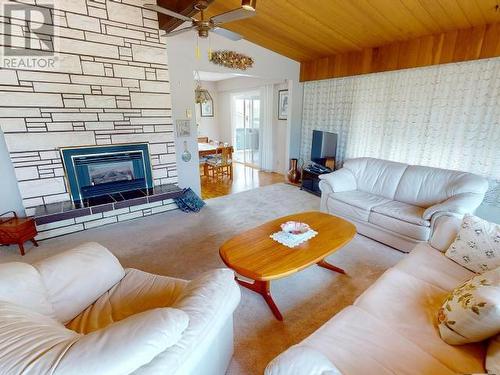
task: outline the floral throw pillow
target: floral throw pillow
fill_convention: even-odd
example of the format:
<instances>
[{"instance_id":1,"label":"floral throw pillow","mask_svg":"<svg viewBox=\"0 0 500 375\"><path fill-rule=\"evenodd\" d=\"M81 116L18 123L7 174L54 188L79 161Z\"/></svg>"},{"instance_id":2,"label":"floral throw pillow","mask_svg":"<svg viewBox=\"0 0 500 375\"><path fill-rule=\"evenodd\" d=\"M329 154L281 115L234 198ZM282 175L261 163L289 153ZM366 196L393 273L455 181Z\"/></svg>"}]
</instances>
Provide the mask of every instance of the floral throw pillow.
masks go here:
<instances>
[{"instance_id":1,"label":"floral throw pillow","mask_svg":"<svg viewBox=\"0 0 500 375\"><path fill-rule=\"evenodd\" d=\"M476 276L456 288L448 295L438 313L438 327L442 339L449 344L458 345L481 341L500 333L500 267Z\"/></svg>"},{"instance_id":2,"label":"floral throw pillow","mask_svg":"<svg viewBox=\"0 0 500 375\"><path fill-rule=\"evenodd\" d=\"M444 254L449 258L466 268L477 273L481 273L495 268L500 266L500 225L488 222L472 215L465 215L461 227L455 240Z\"/></svg>"}]
</instances>

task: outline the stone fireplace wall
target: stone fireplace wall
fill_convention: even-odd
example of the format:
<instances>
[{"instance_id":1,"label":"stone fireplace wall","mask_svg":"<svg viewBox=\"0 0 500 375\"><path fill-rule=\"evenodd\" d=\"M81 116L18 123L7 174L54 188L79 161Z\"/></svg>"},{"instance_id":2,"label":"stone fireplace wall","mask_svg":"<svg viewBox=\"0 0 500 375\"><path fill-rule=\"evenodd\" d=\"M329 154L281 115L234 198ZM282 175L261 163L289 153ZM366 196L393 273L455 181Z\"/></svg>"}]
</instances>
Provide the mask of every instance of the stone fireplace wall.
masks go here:
<instances>
[{"instance_id":1,"label":"stone fireplace wall","mask_svg":"<svg viewBox=\"0 0 500 375\"><path fill-rule=\"evenodd\" d=\"M57 0L52 10L44 5L36 6L50 12L50 22L55 26L47 31L47 35L31 33L30 25L22 18L0 17L1 33L14 35L9 40L13 43L23 43L31 38L31 48L46 48L47 42L52 43L59 59L59 65L53 70L0 69L0 123L15 170L24 204L29 215L36 206L70 199L64 177L64 171L59 151L59 147L149 142L155 185L177 182L177 175L169 80L165 42L158 27L157 14L141 8L144 0L111 1L107 0ZM18 3L35 4L33 0Z\"/></svg>"}]
</instances>

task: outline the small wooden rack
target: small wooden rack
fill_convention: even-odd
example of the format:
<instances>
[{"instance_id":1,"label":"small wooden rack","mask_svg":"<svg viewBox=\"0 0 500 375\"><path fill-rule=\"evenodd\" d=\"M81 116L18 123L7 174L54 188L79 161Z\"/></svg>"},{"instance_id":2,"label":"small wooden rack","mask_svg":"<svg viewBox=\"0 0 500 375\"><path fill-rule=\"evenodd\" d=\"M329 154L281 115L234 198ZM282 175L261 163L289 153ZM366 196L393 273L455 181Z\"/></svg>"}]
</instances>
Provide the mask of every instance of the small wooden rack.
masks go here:
<instances>
[{"instance_id":1,"label":"small wooden rack","mask_svg":"<svg viewBox=\"0 0 500 375\"><path fill-rule=\"evenodd\" d=\"M24 245L25 241L31 241L35 246L39 246L35 238L38 233L36 227L34 219L31 217L18 217L14 211L9 211L0 215L0 243L2 246L16 244L18 245L22 256L25 256ZM8 217L4 216L12 215Z\"/></svg>"}]
</instances>

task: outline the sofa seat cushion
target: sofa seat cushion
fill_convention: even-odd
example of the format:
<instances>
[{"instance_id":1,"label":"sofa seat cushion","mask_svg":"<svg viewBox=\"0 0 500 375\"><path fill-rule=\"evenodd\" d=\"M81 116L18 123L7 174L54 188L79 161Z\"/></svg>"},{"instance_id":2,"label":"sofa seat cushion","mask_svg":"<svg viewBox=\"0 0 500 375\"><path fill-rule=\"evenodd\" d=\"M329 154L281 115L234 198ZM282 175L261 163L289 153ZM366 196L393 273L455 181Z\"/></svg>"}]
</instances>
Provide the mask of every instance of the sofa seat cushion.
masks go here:
<instances>
[{"instance_id":1,"label":"sofa seat cushion","mask_svg":"<svg viewBox=\"0 0 500 375\"><path fill-rule=\"evenodd\" d=\"M368 221L373 224L394 232L401 234L419 241L426 241L430 238L431 229L430 227L414 224L392 217L372 211L369 215Z\"/></svg>"},{"instance_id":2,"label":"sofa seat cushion","mask_svg":"<svg viewBox=\"0 0 500 375\"><path fill-rule=\"evenodd\" d=\"M336 193L332 193L331 197L344 203L369 211L375 207L375 206L390 202L390 200L381 196L361 191L355 190L353 191L348 191Z\"/></svg>"},{"instance_id":3,"label":"sofa seat cushion","mask_svg":"<svg viewBox=\"0 0 500 375\"><path fill-rule=\"evenodd\" d=\"M430 220L423 220L423 213L425 209L420 207L396 201L391 201L386 203L373 207L373 211L384 215L390 217L416 225L430 227Z\"/></svg>"},{"instance_id":4,"label":"sofa seat cushion","mask_svg":"<svg viewBox=\"0 0 500 375\"><path fill-rule=\"evenodd\" d=\"M426 243L421 243L412 250L409 255L397 264L394 268L411 275L421 280L447 291L454 289L458 285L474 276L474 273L461 266L447 258L444 254L436 250Z\"/></svg>"},{"instance_id":5,"label":"sofa seat cushion","mask_svg":"<svg viewBox=\"0 0 500 375\"><path fill-rule=\"evenodd\" d=\"M344 217L348 219L353 219L365 222L367 222L369 217L370 211L363 208L356 207L351 205L335 199L331 196L334 194L330 194L326 201L326 205L329 213L335 215Z\"/></svg>"},{"instance_id":6,"label":"sofa seat cushion","mask_svg":"<svg viewBox=\"0 0 500 375\"><path fill-rule=\"evenodd\" d=\"M442 340L439 334L437 320L437 313L449 291L440 288L397 269L389 269L381 278L359 297L354 306L364 310L373 316L383 321L394 330L419 347L451 370L458 373L484 373L484 362L486 347L482 344L470 344L458 346L449 345Z\"/></svg>"},{"instance_id":7,"label":"sofa seat cushion","mask_svg":"<svg viewBox=\"0 0 500 375\"><path fill-rule=\"evenodd\" d=\"M127 269L124 277L121 281L108 291L103 294L100 298L82 312L70 322L66 326L76 332L84 334L87 334L107 326L115 322L120 321L132 315L156 308L172 306L184 289L188 282L187 281L153 274L134 269Z\"/></svg>"},{"instance_id":8,"label":"sofa seat cushion","mask_svg":"<svg viewBox=\"0 0 500 375\"><path fill-rule=\"evenodd\" d=\"M344 375L363 375L367 374L388 375L400 374L411 375L433 374L446 375L456 374L435 358L392 328L386 319L379 319L359 307L349 306L336 315L306 339L300 345L305 345L324 354L335 367Z\"/></svg>"}]
</instances>

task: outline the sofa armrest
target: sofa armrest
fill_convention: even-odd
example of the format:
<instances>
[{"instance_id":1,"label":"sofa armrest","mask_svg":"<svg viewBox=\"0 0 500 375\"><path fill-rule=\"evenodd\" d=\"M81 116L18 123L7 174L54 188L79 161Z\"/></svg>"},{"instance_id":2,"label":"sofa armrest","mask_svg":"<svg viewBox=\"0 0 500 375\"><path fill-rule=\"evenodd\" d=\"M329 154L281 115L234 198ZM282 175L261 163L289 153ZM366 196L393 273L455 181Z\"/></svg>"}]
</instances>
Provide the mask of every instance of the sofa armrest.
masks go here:
<instances>
[{"instance_id":1,"label":"sofa armrest","mask_svg":"<svg viewBox=\"0 0 500 375\"><path fill-rule=\"evenodd\" d=\"M270 362L265 370L265 375L341 375L341 372L330 362L328 358L318 351L312 348L302 345L298 345L288 349Z\"/></svg>"},{"instance_id":2,"label":"sofa armrest","mask_svg":"<svg viewBox=\"0 0 500 375\"><path fill-rule=\"evenodd\" d=\"M446 252L446 251L450 246L455 239L460 229L461 224L462 220L460 217L452 215L443 215L441 216L434 215L433 220L432 227L434 228L429 243L432 247L442 252Z\"/></svg>"},{"instance_id":3,"label":"sofa armrest","mask_svg":"<svg viewBox=\"0 0 500 375\"><path fill-rule=\"evenodd\" d=\"M332 192L339 192L357 190L357 184L355 178L353 174L350 170L346 168L341 169L331 173L325 174L319 176L320 180L326 182L331 188ZM321 188L321 182L320 186Z\"/></svg>"},{"instance_id":4,"label":"sofa armrest","mask_svg":"<svg viewBox=\"0 0 500 375\"><path fill-rule=\"evenodd\" d=\"M81 336L73 343L62 357L53 374L100 374L115 375L132 373L140 367L148 363L165 350L178 342L188 325L189 321L187 314L180 310L171 308L158 308L133 315L127 318L112 324L103 329Z\"/></svg>"},{"instance_id":5,"label":"sofa armrest","mask_svg":"<svg viewBox=\"0 0 500 375\"><path fill-rule=\"evenodd\" d=\"M240 301L241 295L240 289L234 278L234 272L229 269L216 269L204 273L195 279L190 281L173 306L178 309L182 310L188 314L190 319L189 326L184 335L190 336L200 334L218 318L232 315Z\"/></svg>"},{"instance_id":6,"label":"sofa armrest","mask_svg":"<svg viewBox=\"0 0 500 375\"><path fill-rule=\"evenodd\" d=\"M441 213L452 213L460 215L467 213L473 213L476 209L482 202L484 198L484 194L472 193L463 193L454 196L440 203L427 208L422 215L425 220L430 220L433 215Z\"/></svg>"}]
</instances>

